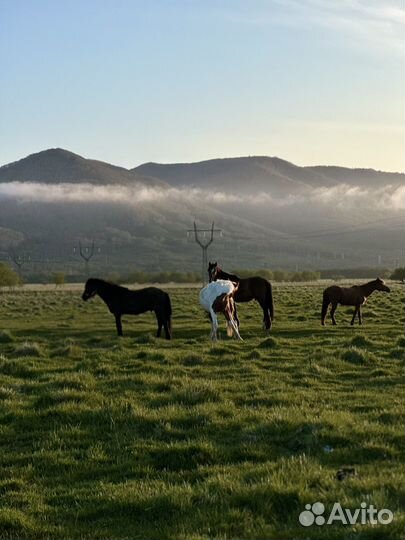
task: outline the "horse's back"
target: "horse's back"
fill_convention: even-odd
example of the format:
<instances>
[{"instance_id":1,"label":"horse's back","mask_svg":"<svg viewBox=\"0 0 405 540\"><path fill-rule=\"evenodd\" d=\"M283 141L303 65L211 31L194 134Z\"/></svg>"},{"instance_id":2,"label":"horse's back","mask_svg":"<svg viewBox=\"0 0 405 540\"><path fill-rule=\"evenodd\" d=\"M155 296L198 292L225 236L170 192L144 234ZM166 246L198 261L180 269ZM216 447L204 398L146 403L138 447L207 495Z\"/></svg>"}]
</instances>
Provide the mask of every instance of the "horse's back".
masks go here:
<instances>
[{"instance_id":1,"label":"horse's back","mask_svg":"<svg viewBox=\"0 0 405 540\"><path fill-rule=\"evenodd\" d=\"M199 300L201 305L205 310L209 311L212 307L214 301L218 297L224 294L226 295L231 294L234 290L234 286L232 282L228 280L218 280L210 283L201 289L199 296Z\"/></svg>"},{"instance_id":2,"label":"horse's back","mask_svg":"<svg viewBox=\"0 0 405 540\"><path fill-rule=\"evenodd\" d=\"M334 285L325 289L324 293L328 298L330 302L339 303L343 305L354 305L359 302L363 303L363 298L361 288L357 286L347 287L342 287Z\"/></svg>"},{"instance_id":3,"label":"horse's back","mask_svg":"<svg viewBox=\"0 0 405 540\"><path fill-rule=\"evenodd\" d=\"M262 277L258 276L253 276L248 278L244 278L239 281L239 287L235 294L235 302L247 302L253 299L265 298L266 293L268 288L272 289L271 288L271 283L266 279Z\"/></svg>"},{"instance_id":4,"label":"horse's back","mask_svg":"<svg viewBox=\"0 0 405 540\"><path fill-rule=\"evenodd\" d=\"M164 307L167 301L168 295L166 292L156 287L148 287L137 290L128 290L127 297L127 308L130 312L135 314L150 311L155 311Z\"/></svg>"},{"instance_id":5,"label":"horse's back","mask_svg":"<svg viewBox=\"0 0 405 540\"><path fill-rule=\"evenodd\" d=\"M341 286L333 285L328 287L324 290L324 296L328 298L330 302L340 302L344 294L344 290Z\"/></svg>"}]
</instances>

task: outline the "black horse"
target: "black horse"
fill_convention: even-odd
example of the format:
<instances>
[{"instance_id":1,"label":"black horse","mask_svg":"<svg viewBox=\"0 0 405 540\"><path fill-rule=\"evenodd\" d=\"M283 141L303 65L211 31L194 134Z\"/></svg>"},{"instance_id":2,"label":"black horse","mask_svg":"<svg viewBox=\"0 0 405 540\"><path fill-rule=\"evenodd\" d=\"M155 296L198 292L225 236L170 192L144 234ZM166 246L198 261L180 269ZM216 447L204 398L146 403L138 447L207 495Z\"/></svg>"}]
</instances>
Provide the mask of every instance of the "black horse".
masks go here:
<instances>
[{"instance_id":1,"label":"black horse","mask_svg":"<svg viewBox=\"0 0 405 540\"><path fill-rule=\"evenodd\" d=\"M110 283L100 279L90 278L86 283L82 298L85 301L98 294L108 307L110 311L115 317L118 336L123 336L122 327L121 316L127 314L137 315L149 311L154 311L158 324L157 337L160 337L163 326L166 339L171 339L171 317L172 313L170 297L166 292L154 287L150 287L139 290L133 290Z\"/></svg>"},{"instance_id":2,"label":"black horse","mask_svg":"<svg viewBox=\"0 0 405 540\"><path fill-rule=\"evenodd\" d=\"M270 282L263 278L258 276L246 278L240 278L239 276L225 272L218 266L217 262L213 263L209 262L208 268L209 282L219 279L225 279L239 284L238 288L234 296L235 302L248 302L255 299L260 305L263 311L263 320L265 329L270 331L274 317L274 307L272 291L272 286ZM236 314L236 319L239 326L239 320Z\"/></svg>"}]
</instances>

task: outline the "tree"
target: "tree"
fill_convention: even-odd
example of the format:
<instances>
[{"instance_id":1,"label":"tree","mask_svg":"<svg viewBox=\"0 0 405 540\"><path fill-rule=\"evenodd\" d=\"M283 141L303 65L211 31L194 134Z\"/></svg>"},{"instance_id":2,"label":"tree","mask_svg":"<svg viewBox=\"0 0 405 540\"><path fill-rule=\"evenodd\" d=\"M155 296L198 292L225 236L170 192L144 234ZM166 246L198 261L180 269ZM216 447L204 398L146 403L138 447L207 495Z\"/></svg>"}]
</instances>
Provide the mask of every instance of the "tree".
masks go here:
<instances>
[{"instance_id":1,"label":"tree","mask_svg":"<svg viewBox=\"0 0 405 540\"><path fill-rule=\"evenodd\" d=\"M391 273L390 279L404 281L405 279L405 267L399 267L401 268L396 268L392 274Z\"/></svg>"},{"instance_id":2,"label":"tree","mask_svg":"<svg viewBox=\"0 0 405 540\"><path fill-rule=\"evenodd\" d=\"M13 271L10 267L3 263L0 263L0 287L9 286L14 286L18 284L19 282L19 278L16 272Z\"/></svg>"},{"instance_id":3,"label":"tree","mask_svg":"<svg viewBox=\"0 0 405 540\"><path fill-rule=\"evenodd\" d=\"M62 272L54 272L53 275L53 282L57 288L57 286L59 286L63 285L65 282L65 274Z\"/></svg>"}]
</instances>

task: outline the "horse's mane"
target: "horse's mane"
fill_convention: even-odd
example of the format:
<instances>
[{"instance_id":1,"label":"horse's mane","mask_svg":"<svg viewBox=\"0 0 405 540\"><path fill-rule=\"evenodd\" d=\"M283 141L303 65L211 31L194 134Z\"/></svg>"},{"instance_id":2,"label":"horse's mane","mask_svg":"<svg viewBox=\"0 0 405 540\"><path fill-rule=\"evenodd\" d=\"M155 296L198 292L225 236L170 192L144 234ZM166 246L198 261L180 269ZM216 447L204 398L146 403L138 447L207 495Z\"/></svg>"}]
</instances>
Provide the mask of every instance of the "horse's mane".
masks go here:
<instances>
[{"instance_id":1,"label":"horse's mane","mask_svg":"<svg viewBox=\"0 0 405 540\"><path fill-rule=\"evenodd\" d=\"M91 278L93 282L94 281L110 287L110 288L119 289L123 289L128 290L128 288L122 286L112 282L98 278Z\"/></svg>"},{"instance_id":2,"label":"horse's mane","mask_svg":"<svg viewBox=\"0 0 405 540\"><path fill-rule=\"evenodd\" d=\"M379 281L378 277L376 279L369 281L365 283L363 283L359 285L354 285L350 288L353 288L364 287L364 286L373 284ZM381 282L382 281L384 280L380 280Z\"/></svg>"},{"instance_id":3,"label":"horse's mane","mask_svg":"<svg viewBox=\"0 0 405 540\"><path fill-rule=\"evenodd\" d=\"M240 277L235 274L232 274L224 271L221 267L217 267L217 275L218 273L222 273L222 275L224 275L231 281L235 281L239 282L241 279Z\"/></svg>"}]
</instances>

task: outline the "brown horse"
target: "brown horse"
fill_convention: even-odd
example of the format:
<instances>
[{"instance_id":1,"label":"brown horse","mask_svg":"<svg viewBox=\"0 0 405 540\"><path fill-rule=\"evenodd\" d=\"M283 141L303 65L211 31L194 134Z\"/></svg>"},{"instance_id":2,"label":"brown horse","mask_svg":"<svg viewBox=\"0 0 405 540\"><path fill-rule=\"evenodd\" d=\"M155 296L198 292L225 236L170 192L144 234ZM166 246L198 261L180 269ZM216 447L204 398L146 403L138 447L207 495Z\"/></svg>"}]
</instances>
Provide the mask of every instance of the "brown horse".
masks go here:
<instances>
[{"instance_id":1,"label":"brown horse","mask_svg":"<svg viewBox=\"0 0 405 540\"><path fill-rule=\"evenodd\" d=\"M270 282L263 278L258 276L246 278L240 278L239 276L225 272L218 266L217 262L212 263L210 261L208 267L209 282L219 279L229 280L240 285L234 295L235 302L248 302L255 299L260 305L263 311L263 321L265 329L270 331L274 317L274 308L272 292L272 286ZM236 314L236 320L239 327L239 320Z\"/></svg>"},{"instance_id":2,"label":"brown horse","mask_svg":"<svg viewBox=\"0 0 405 540\"><path fill-rule=\"evenodd\" d=\"M378 278L377 279L359 286L356 285L349 288L340 287L335 285L329 287L324 290L323 297L321 320L321 324L325 326L325 320L329 304L332 304L331 313L330 313L333 325L337 325L336 320L334 315L338 304L345 306L355 306L355 308L351 322L353 326L357 314L358 316L359 324L362 324L361 307L365 303L372 292L376 290L378 291L391 292L382 279Z\"/></svg>"}]
</instances>

